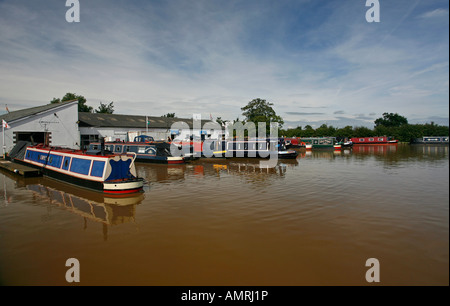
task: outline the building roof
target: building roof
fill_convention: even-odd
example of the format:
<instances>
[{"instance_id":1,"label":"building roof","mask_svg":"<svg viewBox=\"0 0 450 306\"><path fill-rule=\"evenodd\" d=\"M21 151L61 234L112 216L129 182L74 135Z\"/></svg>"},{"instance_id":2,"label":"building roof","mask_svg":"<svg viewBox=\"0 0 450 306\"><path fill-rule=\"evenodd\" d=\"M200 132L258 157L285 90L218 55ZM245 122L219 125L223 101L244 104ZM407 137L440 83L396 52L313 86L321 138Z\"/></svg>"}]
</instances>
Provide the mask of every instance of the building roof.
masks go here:
<instances>
[{"instance_id":1,"label":"building roof","mask_svg":"<svg viewBox=\"0 0 450 306\"><path fill-rule=\"evenodd\" d=\"M136 115L124 115L100 113L79 112L79 127L106 127L129 128L146 128L146 119L148 119L148 128L160 128L169 129L175 122L184 122L188 124L189 128L193 128L193 120L191 119L172 118ZM202 120L201 123L201 127L210 120Z\"/></svg>"},{"instance_id":2,"label":"building roof","mask_svg":"<svg viewBox=\"0 0 450 306\"><path fill-rule=\"evenodd\" d=\"M12 122L16 120L20 119L41 113L52 109L59 108L66 105L79 102L76 100L70 100L72 101L67 101L59 103L48 104L40 106L14 111L12 111L8 113L0 115L0 120L4 120L8 123Z\"/></svg>"},{"instance_id":3,"label":"building roof","mask_svg":"<svg viewBox=\"0 0 450 306\"><path fill-rule=\"evenodd\" d=\"M162 128L167 129L171 128L174 123L179 122L184 122L191 128L193 128L193 120L191 119L161 117L134 115L124 115L100 113L78 112L79 127L99 127L122 128L146 128L146 118L149 122L147 127L152 128ZM16 120L28 117L73 103L78 103L77 99L63 102L50 104L14 111L0 115L0 120L4 120L8 123L13 122ZM201 120L201 126L203 127L206 122L210 122L210 120Z\"/></svg>"}]
</instances>

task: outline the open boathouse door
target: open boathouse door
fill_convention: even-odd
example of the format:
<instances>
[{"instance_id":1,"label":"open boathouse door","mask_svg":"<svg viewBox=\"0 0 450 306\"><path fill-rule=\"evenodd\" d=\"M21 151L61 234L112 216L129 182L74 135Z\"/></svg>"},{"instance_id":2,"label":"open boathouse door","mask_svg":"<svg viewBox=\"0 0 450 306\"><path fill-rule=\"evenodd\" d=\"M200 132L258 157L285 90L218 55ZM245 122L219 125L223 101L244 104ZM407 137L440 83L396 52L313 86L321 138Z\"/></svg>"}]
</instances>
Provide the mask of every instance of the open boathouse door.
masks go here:
<instances>
[{"instance_id":1,"label":"open boathouse door","mask_svg":"<svg viewBox=\"0 0 450 306\"><path fill-rule=\"evenodd\" d=\"M20 141L25 141L30 142L33 144L38 144L43 143L50 144L51 142L51 132L14 132L14 143L18 143Z\"/></svg>"}]
</instances>

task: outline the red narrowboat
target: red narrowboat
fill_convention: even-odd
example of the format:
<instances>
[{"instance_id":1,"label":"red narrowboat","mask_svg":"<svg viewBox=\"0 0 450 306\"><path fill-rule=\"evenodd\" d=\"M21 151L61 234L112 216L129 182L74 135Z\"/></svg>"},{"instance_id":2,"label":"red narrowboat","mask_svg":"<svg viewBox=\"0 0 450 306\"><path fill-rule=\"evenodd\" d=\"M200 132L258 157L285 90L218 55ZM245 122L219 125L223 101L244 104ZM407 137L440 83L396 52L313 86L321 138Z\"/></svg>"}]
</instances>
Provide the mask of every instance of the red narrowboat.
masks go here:
<instances>
[{"instance_id":1,"label":"red narrowboat","mask_svg":"<svg viewBox=\"0 0 450 306\"><path fill-rule=\"evenodd\" d=\"M395 140L390 137L384 136L376 136L372 137L359 137L351 138L351 142L355 145L385 145L394 144L398 143L398 140Z\"/></svg>"}]
</instances>

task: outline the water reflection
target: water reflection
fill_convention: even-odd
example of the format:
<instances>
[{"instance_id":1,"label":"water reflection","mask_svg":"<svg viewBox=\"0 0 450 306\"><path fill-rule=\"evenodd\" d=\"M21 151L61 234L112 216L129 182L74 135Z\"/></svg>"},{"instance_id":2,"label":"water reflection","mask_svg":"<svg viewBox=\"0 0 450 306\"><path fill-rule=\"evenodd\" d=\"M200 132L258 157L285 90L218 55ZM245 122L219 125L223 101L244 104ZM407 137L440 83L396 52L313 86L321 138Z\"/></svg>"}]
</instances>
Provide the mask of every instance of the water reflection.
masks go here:
<instances>
[{"instance_id":1,"label":"water reflection","mask_svg":"<svg viewBox=\"0 0 450 306\"><path fill-rule=\"evenodd\" d=\"M135 221L136 206L142 202L145 196L144 193L140 193L125 197L111 197L98 192L86 190L80 190L76 187L52 180L43 178L38 182L31 182L26 184L26 188L32 192L33 202L40 205L46 203L60 207L82 217L84 222L83 229L87 229L88 221L98 222L103 224L103 234L104 240L107 240L108 226L116 225ZM50 218L52 215L47 215L42 219Z\"/></svg>"},{"instance_id":2,"label":"water reflection","mask_svg":"<svg viewBox=\"0 0 450 306\"><path fill-rule=\"evenodd\" d=\"M330 150L322 149L310 150L300 149L299 153L298 158L305 158L326 159L332 159L343 156L347 156L352 153L350 149L340 150Z\"/></svg>"},{"instance_id":3,"label":"water reflection","mask_svg":"<svg viewBox=\"0 0 450 306\"><path fill-rule=\"evenodd\" d=\"M289 160L279 160L275 167L260 166L260 160L246 159L244 158L240 159L236 158L220 163L212 163L212 169L220 175L237 175L244 176L248 178L257 177L261 178L268 177L275 177L284 178L286 174L287 169L291 167L292 168L298 166L299 162L295 159ZM201 167L208 169L210 168L210 165L206 164Z\"/></svg>"},{"instance_id":4,"label":"water reflection","mask_svg":"<svg viewBox=\"0 0 450 306\"><path fill-rule=\"evenodd\" d=\"M151 164L143 163L137 163L136 166L137 173L139 177L143 177L147 182L153 182L157 181L160 182L182 180L185 178L186 168L186 164L178 165Z\"/></svg>"},{"instance_id":5,"label":"water reflection","mask_svg":"<svg viewBox=\"0 0 450 306\"><path fill-rule=\"evenodd\" d=\"M265 167L260 165L261 159L253 158L203 158L186 164L173 166L169 165L139 164L137 166L138 175L143 177L150 183L154 182L163 183L171 181L177 181L184 180L188 177L215 177L219 178L225 175L234 175L238 174L250 178L257 176L259 177L270 176L284 177L288 168L299 166L298 160L294 159L279 160L275 167Z\"/></svg>"},{"instance_id":6,"label":"water reflection","mask_svg":"<svg viewBox=\"0 0 450 306\"><path fill-rule=\"evenodd\" d=\"M352 153L354 154L361 155L383 155L394 154L396 153L398 148L398 144L393 144L395 145L354 145L352 149Z\"/></svg>"}]
</instances>

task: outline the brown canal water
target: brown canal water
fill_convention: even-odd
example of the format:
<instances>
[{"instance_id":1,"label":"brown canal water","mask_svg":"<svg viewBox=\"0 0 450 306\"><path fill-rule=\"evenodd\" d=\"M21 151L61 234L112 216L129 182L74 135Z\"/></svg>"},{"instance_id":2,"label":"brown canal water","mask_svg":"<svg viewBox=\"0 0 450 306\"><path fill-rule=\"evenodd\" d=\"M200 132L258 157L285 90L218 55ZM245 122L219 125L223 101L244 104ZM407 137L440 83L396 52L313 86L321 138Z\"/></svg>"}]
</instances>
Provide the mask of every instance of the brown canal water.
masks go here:
<instances>
[{"instance_id":1,"label":"brown canal water","mask_svg":"<svg viewBox=\"0 0 450 306\"><path fill-rule=\"evenodd\" d=\"M448 146L413 146L400 144L395 146L378 146L356 147L351 151L301 151L297 160L280 160L275 168L260 168L258 160L246 159L211 160L203 159L181 166L137 164L138 173L148 181L144 193L122 200L110 199L98 193L77 188L45 178L22 178L4 171L0 171L0 285L69 285L65 277L67 271L66 260L70 258L79 259L80 285L179 285L236 286L371 285L449 285L449 161ZM365 266L369 257L378 259L379 283L367 283L366 273L373 266Z\"/></svg>"}]
</instances>

